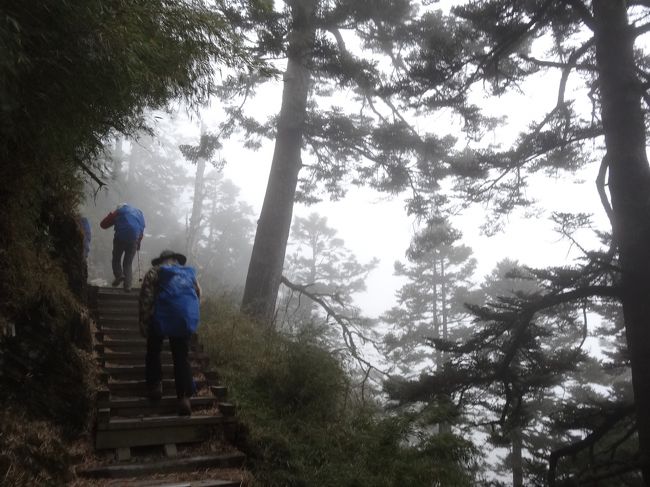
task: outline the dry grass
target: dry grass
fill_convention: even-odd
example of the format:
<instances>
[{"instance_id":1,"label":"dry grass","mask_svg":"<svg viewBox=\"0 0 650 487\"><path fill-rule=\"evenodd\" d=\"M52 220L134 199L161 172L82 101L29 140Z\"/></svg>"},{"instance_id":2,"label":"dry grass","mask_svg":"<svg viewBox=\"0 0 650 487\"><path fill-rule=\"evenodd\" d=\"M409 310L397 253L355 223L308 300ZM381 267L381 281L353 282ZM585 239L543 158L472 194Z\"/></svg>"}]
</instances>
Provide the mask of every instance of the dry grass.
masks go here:
<instances>
[{"instance_id":1,"label":"dry grass","mask_svg":"<svg viewBox=\"0 0 650 487\"><path fill-rule=\"evenodd\" d=\"M156 474L134 478L112 479L88 479L78 478L68 483L68 487L113 487L126 486L137 483L138 487L143 487L147 485L156 486L166 483L183 482L211 479L232 480L239 481L242 487L247 487L252 485L253 479L248 471L237 469L203 469L194 472L167 474Z\"/></svg>"}]
</instances>

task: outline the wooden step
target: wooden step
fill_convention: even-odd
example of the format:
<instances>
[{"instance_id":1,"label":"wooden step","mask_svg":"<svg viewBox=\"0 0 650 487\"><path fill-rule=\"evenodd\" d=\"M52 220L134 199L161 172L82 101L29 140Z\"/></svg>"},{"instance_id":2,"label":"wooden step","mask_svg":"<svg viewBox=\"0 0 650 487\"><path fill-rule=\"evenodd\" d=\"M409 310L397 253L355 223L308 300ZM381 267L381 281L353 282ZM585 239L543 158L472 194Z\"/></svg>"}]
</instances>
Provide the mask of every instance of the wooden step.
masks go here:
<instances>
[{"instance_id":1,"label":"wooden step","mask_svg":"<svg viewBox=\"0 0 650 487\"><path fill-rule=\"evenodd\" d=\"M193 457L164 460L154 462L140 463L133 463L121 465L111 465L79 469L76 470L76 474L81 477L88 478L126 478L159 473L164 473L185 472L215 468L234 468L242 466L245 456L238 452L229 454L197 456ZM240 485L239 481L236 485Z\"/></svg>"},{"instance_id":2,"label":"wooden step","mask_svg":"<svg viewBox=\"0 0 650 487\"><path fill-rule=\"evenodd\" d=\"M106 366L104 370L110 379L119 380L138 380L145 377L145 364L138 365ZM163 375L173 376L173 364L167 364L162 367ZM192 364L192 372L195 374L201 370L198 364Z\"/></svg>"},{"instance_id":3,"label":"wooden step","mask_svg":"<svg viewBox=\"0 0 650 487\"><path fill-rule=\"evenodd\" d=\"M109 343L105 341L103 343L99 343L94 346L94 350L99 354L100 358L102 354L115 353L125 353L146 354L146 341L138 342L114 340ZM199 348L195 345L190 345L190 355L200 353ZM169 346L165 343L163 343L162 354L171 353Z\"/></svg>"},{"instance_id":4,"label":"wooden step","mask_svg":"<svg viewBox=\"0 0 650 487\"><path fill-rule=\"evenodd\" d=\"M106 364L119 365L136 365L145 364L146 351L130 352L119 352L106 351L98 353L98 358ZM172 360L171 352L163 351L161 354L161 363L164 365L169 365L173 363Z\"/></svg>"},{"instance_id":5,"label":"wooden step","mask_svg":"<svg viewBox=\"0 0 650 487\"><path fill-rule=\"evenodd\" d=\"M146 397L148 391L146 383L144 380L136 380L133 381L109 382L107 385L111 395L111 397ZM175 384L174 379L163 379L162 382L164 395L171 395L176 393ZM194 380L197 391L207 386L204 380Z\"/></svg>"},{"instance_id":6,"label":"wooden step","mask_svg":"<svg viewBox=\"0 0 650 487\"><path fill-rule=\"evenodd\" d=\"M97 404L98 408L106 408L110 409L110 416L127 418L130 417L138 417L144 415L172 415L176 413L178 401L174 393L174 396L165 396L158 401L151 401L146 398L113 398L107 401L102 401ZM194 397L190 398L191 407L193 412L212 408L216 406L219 400L217 397L205 396L207 397Z\"/></svg>"},{"instance_id":7,"label":"wooden step","mask_svg":"<svg viewBox=\"0 0 650 487\"><path fill-rule=\"evenodd\" d=\"M109 359L118 360L123 359L127 361L127 363L133 363L134 359L136 364L144 363L146 352L145 350L139 351L118 351L120 352L105 350L101 351L102 346L96 346L96 350L100 357L103 356L109 363ZM190 360L201 360L207 356L203 353L190 349ZM171 358L171 353L168 349L168 347L164 347L161 353L161 357L167 357Z\"/></svg>"},{"instance_id":8,"label":"wooden step","mask_svg":"<svg viewBox=\"0 0 650 487\"><path fill-rule=\"evenodd\" d=\"M139 312L137 306L129 307L122 306L118 307L103 307L99 306L97 310L97 314L102 317L106 318L111 317L123 317L121 316L137 317Z\"/></svg>"},{"instance_id":9,"label":"wooden step","mask_svg":"<svg viewBox=\"0 0 650 487\"><path fill-rule=\"evenodd\" d=\"M102 343L105 348L120 347L125 347L127 348L135 346L141 346L146 347L147 342L145 338L141 336L134 337L118 338L111 338L104 336Z\"/></svg>"},{"instance_id":10,"label":"wooden step","mask_svg":"<svg viewBox=\"0 0 650 487\"><path fill-rule=\"evenodd\" d=\"M164 416L137 418L112 419L106 424L98 423L96 434L96 449L109 449L131 447L189 443L199 442L208 439L212 433L212 429L234 420L219 415L183 417L179 416Z\"/></svg>"},{"instance_id":11,"label":"wooden step","mask_svg":"<svg viewBox=\"0 0 650 487\"><path fill-rule=\"evenodd\" d=\"M95 332L95 337L96 341L101 343L106 339L138 339L143 338L139 330L135 328L116 328L102 327L99 331Z\"/></svg>"},{"instance_id":12,"label":"wooden step","mask_svg":"<svg viewBox=\"0 0 650 487\"><path fill-rule=\"evenodd\" d=\"M97 306L118 306L122 305L131 306L137 306L140 301L140 295L133 296L129 294L130 295L124 295L112 296L106 299L101 296L97 300Z\"/></svg>"},{"instance_id":13,"label":"wooden step","mask_svg":"<svg viewBox=\"0 0 650 487\"><path fill-rule=\"evenodd\" d=\"M109 327L126 329L130 329L134 328L139 331L139 325L138 327L139 320L137 314L133 315L124 316L116 315L108 315L110 316L102 315L98 315L98 321L101 327Z\"/></svg>"},{"instance_id":14,"label":"wooden step","mask_svg":"<svg viewBox=\"0 0 650 487\"><path fill-rule=\"evenodd\" d=\"M133 287L130 291L126 292L122 287L98 287L97 290L97 295L98 299L105 298L109 299L115 297L125 297L127 298L132 297L136 299L139 296L140 288Z\"/></svg>"},{"instance_id":15,"label":"wooden step","mask_svg":"<svg viewBox=\"0 0 650 487\"><path fill-rule=\"evenodd\" d=\"M134 481L129 481L128 486L131 487L241 487L242 483L238 480L203 479L205 480L191 480L185 481L181 480L171 483L167 483L162 480Z\"/></svg>"}]
</instances>

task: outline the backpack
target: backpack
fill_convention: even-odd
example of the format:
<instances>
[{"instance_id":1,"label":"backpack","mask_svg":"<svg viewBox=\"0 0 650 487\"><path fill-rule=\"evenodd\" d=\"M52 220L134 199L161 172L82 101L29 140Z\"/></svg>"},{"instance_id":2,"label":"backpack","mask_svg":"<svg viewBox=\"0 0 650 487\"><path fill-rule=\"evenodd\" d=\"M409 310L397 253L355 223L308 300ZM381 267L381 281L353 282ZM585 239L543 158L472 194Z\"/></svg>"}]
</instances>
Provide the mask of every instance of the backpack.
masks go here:
<instances>
[{"instance_id":1,"label":"backpack","mask_svg":"<svg viewBox=\"0 0 650 487\"><path fill-rule=\"evenodd\" d=\"M172 265L161 265L158 271L157 291L154 304L153 325L158 334L162 336L181 337L186 337L196 332L199 322L199 301L195 288L195 270L191 267Z\"/></svg>"},{"instance_id":2,"label":"backpack","mask_svg":"<svg viewBox=\"0 0 650 487\"><path fill-rule=\"evenodd\" d=\"M117 210L117 215L115 223L115 235L118 240L130 242L138 239L143 232L145 227L144 217L141 210L138 209L129 205L124 205Z\"/></svg>"}]
</instances>

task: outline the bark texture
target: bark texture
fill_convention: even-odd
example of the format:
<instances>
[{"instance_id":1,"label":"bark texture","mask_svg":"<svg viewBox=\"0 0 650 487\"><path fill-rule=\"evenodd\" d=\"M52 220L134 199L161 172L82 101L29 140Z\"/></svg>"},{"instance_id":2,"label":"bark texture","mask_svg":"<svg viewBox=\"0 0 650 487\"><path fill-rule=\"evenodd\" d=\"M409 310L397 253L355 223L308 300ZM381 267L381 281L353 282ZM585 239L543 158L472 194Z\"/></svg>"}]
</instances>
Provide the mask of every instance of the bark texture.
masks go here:
<instances>
[{"instance_id":1,"label":"bark texture","mask_svg":"<svg viewBox=\"0 0 650 487\"><path fill-rule=\"evenodd\" d=\"M186 251L191 262L196 262L197 258L197 251L199 236L202 229L201 223L203 208L203 204L205 193L205 181L206 159L200 156L197 161L194 189L193 204L187 234Z\"/></svg>"},{"instance_id":2,"label":"bark texture","mask_svg":"<svg viewBox=\"0 0 650 487\"><path fill-rule=\"evenodd\" d=\"M293 19L288 46L288 62L284 77L284 86L272 164L262 209L258 224L242 302L242 311L265 322L273 319L289 233L299 172L301 168L301 150L307 102L311 78L309 64L312 56L315 34L313 15L318 0L294 0L289 2Z\"/></svg>"},{"instance_id":3,"label":"bark texture","mask_svg":"<svg viewBox=\"0 0 650 487\"><path fill-rule=\"evenodd\" d=\"M642 86L637 77L633 52L634 36L627 19L626 0L593 0L597 60L601 93L601 110L609 167L609 188L612 201L614 238L618 246L622 277L622 299L627 342L631 364L644 483L650 486L650 169L648 165L644 119L641 107Z\"/></svg>"}]
</instances>

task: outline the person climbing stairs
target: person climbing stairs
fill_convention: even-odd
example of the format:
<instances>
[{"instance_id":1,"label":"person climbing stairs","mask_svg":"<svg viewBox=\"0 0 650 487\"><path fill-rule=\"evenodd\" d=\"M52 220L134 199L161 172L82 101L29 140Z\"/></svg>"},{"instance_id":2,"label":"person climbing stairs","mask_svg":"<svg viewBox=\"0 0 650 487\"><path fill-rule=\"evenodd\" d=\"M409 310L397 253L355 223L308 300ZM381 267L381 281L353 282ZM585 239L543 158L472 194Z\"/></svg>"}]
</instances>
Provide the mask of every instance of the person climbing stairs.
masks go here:
<instances>
[{"instance_id":1,"label":"person climbing stairs","mask_svg":"<svg viewBox=\"0 0 650 487\"><path fill-rule=\"evenodd\" d=\"M245 475L240 469L244 461L244 455L229 444L236 428L233 405L225 401L227 389L218 383L218 375L209 369L209 361L197 340L192 340L190 359L196 394L190 398L192 416L178 416L171 352L164 348L161 357L163 375L162 398L151 401L145 380L145 366L146 340L140 336L138 325L138 290L127 292L110 288L94 288L92 303L96 320L96 329L94 333L95 353L101 369L100 377L101 387L97 394L97 408L94 444L98 457L95 462L78 466L76 470L77 477L89 479L125 478L121 485L147 486L182 485L208 487L213 485L224 487L245 485L242 480ZM173 483L166 482L161 476L171 477ZM221 472L228 478L213 477Z\"/></svg>"}]
</instances>

